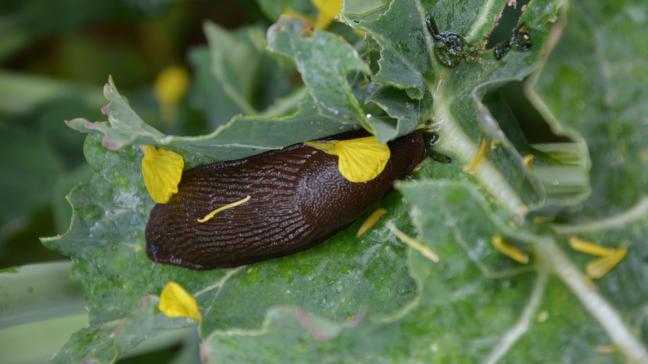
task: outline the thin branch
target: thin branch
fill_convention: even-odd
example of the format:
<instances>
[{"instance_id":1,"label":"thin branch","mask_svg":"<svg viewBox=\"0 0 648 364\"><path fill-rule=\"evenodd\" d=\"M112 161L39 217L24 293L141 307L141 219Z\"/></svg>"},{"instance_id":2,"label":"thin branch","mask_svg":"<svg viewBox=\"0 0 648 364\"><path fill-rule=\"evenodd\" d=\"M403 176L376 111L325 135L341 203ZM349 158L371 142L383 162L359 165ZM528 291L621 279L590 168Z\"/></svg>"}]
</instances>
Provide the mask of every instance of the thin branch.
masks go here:
<instances>
[{"instance_id":1,"label":"thin branch","mask_svg":"<svg viewBox=\"0 0 648 364\"><path fill-rule=\"evenodd\" d=\"M491 353L489 354L483 362L485 364L493 364L500 360L520 338L523 335L527 332L531 324L534 315L540 305L547 283L549 274L547 269L540 269L533 288L530 299L524 309L520 318L515 325L508 330L502 337Z\"/></svg>"},{"instance_id":2,"label":"thin branch","mask_svg":"<svg viewBox=\"0 0 648 364\"><path fill-rule=\"evenodd\" d=\"M587 310L600 324L614 343L625 356L629 363L648 363L648 352L641 342L637 339L626 325L620 315L610 303L594 289L586 284L586 279L557 245L551 240L545 240L536 244L536 251L539 258L566 284Z\"/></svg>"},{"instance_id":3,"label":"thin branch","mask_svg":"<svg viewBox=\"0 0 648 364\"><path fill-rule=\"evenodd\" d=\"M620 214L612 216L599 220L579 224L569 225L570 224L560 225L556 224L551 226L556 233L563 235L569 235L583 233L588 233L617 228L624 228L627 224L641 219L642 218L648 218L648 197L644 197L634 206L630 209Z\"/></svg>"}]
</instances>

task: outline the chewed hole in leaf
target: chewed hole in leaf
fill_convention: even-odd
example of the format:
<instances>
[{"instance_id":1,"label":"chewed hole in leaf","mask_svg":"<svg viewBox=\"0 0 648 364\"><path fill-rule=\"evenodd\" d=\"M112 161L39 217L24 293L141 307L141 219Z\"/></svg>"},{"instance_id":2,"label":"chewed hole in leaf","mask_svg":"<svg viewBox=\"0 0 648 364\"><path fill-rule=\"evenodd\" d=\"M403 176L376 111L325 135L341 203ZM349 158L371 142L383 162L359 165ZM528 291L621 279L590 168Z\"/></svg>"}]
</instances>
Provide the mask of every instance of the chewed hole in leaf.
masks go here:
<instances>
[{"instance_id":1,"label":"chewed hole in leaf","mask_svg":"<svg viewBox=\"0 0 648 364\"><path fill-rule=\"evenodd\" d=\"M588 178L586 165L588 158L587 153L579 143L565 136L555 133L549 123L526 96L524 81L520 82L515 81L504 85L486 94L483 101L510 145L514 148L519 156L520 166L535 176L544 189L549 201L560 201L577 200L588 191ZM507 148L503 141L493 140L490 145L491 153L496 154L498 148Z\"/></svg>"},{"instance_id":2,"label":"chewed hole in leaf","mask_svg":"<svg viewBox=\"0 0 648 364\"><path fill-rule=\"evenodd\" d=\"M526 29L523 25L519 23L521 17L527 7L529 0L518 0L516 1L510 1L506 2L493 29L491 30L486 47L488 49L493 49L494 55L496 59L501 59L505 57L508 52L512 50L521 51L527 51L532 45L532 41L529 37Z\"/></svg>"},{"instance_id":3,"label":"chewed hole in leaf","mask_svg":"<svg viewBox=\"0 0 648 364\"><path fill-rule=\"evenodd\" d=\"M546 120L525 95L525 81L517 81L508 83L497 89L487 93L484 98L484 102L506 136L518 150L525 151L533 144L548 143L562 143L571 142L572 140L565 136L554 133Z\"/></svg>"}]
</instances>

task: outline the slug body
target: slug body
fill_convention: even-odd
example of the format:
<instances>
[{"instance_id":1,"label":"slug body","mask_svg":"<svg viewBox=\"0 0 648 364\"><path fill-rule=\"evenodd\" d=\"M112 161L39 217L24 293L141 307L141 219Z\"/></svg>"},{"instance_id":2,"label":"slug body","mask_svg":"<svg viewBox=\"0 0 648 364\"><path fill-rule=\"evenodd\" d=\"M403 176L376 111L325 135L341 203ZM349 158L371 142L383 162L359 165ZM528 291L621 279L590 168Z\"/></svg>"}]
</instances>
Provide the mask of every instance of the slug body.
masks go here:
<instances>
[{"instance_id":1,"label":"slug body","mask_svg":"<svg viewBox=\"0 0 648 364\"><path fill-rule=\"evenodd\" d=\"M152 209L146 228L146 250L149 257L156 262L200 270L244 265L290 254L318 244L355 220L388 191L395 180L406 176L418 165L425 155L425 143L421 134L416 132L390 142L391 157L380 175L367 183L351 183L340 174L337 166L338 158L301 143L238 160L218 162L201 166L185 171L177 192L167 204L158 204ZM246 198L250 199L236 207L221 211L210 220L203 223L196 222L218 207ZM357 133L345 133L331 138L341 140L356 136Z\"/></svg>"}]
</instances>

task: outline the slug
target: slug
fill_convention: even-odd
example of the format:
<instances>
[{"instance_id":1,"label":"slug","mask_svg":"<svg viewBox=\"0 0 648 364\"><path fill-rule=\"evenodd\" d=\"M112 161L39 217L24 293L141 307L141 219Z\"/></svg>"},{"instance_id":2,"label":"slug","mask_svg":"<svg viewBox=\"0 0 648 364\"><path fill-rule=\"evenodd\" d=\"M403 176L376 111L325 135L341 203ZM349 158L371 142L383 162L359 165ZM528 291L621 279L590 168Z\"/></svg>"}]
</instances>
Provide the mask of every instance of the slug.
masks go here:
<instances>
[{"instance_id":1,"label":"slug","mask_svg":"<svg viewBox=\"0 0 648 364\"><path fill-rule=\"evenodd\" d=\"M353 183L346 180L340 173L337 166L338 158L303 144L297 144L238 160L218 162L193 168L184 172L176 194L172 196L168 203L155 205L150 214L145 233L147 255L155 262L199 270L245 265L286 255L312 247L338 232L358 218L390 189L394 181L406 177L425 157L425 141L419 131L387 143L392 154L381 174L369 182ZM214 209L228 204L237 206L221 211L207 222L199 223L196 219L210 214ZM358 133L344 133L330 138L340 140L358 137Z\"/></svg>"}]
</instances>

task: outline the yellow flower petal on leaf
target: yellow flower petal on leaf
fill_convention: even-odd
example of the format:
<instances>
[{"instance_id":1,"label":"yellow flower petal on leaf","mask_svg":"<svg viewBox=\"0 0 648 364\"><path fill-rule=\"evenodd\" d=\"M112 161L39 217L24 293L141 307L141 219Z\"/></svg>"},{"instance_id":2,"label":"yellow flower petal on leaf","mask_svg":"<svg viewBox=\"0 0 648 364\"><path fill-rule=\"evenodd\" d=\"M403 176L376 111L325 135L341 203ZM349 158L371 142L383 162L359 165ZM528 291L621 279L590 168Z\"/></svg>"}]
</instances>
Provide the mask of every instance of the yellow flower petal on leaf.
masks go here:
<instances>
[{"instance_id":1,"label":"yellow flower petal on leaf","mask_svg":"<svg viewBox=\"0 0 648 364\"><path fill-rule=\"evenodd\" d=\"M202 317L195 298L181 286L177 283L172 281L167 283L161 293L160 297L159 310L169 317L185 317L200 321Z\"/></svg>"},{"instance_id":2,"label":"yellow flower petal on leaf","mask_svg":"<svg viewBox=\"0 0 648 364\"><path fill-rule=\"evenodd\" d=\"M383 171L390 157L390 150L387 145L379 142L375 136L360 138L341 141L335 145L335 151L339 158L338 166L341 173L345 178L351 182L366 182L374 179Z\"/></svg>"},{"instance_id":3,"label":"yellow flower petal on leaf","mask_svg":"<svg viewBox=\"0 0 648 364\"><path fill-rule=\"evenodd\" d=\"M523 264L527 264L529 261L529 256L516 247L507 243L503 240L501 236L496 235L491 238L491 243L498 251L519 263Z\"/></svg>"},{"instance_id":4,"label":"yellow flower petal on leaf","mask_svg":"<svg viewBox=\"0 0 648 364\"><path fill-rule=\"evenodd\" d=\"M440 259L438 255L424 244L409 236L400 230L390 221L386 225L387 227L397 238L410 247L414 249L431 261L435 263L439 262Z\"/></svg>"},{"instance_id":5,"label":"yellow flower petal on leaf","mask_svg":"<svg viewBox=\"0 0 648 364\"><path fill-rule=\"evenodd\" d=\"M348 181L356 183L371 181L379 175L384 169L390 157L390 151L387 145L379 142L375 136L366 137L339 141L332 140L328 141L308 142L304 144L329 154L338 156L338 168L340 172Z\"/></svg>"},{"instance_id":6,"label":"yellow flower petal on leaf","mask_svg":"<svg viewBox=\"0 0 648 364\"><path fill-rule=\"evenodd\" d=\"M326 140L322 141L317 141L305 142L304 144L311 147L315 149L317 149L329 154L336 155L337 155L335 151L335 145L340 142L336 140Z\"/></svg>"},{"instance_id":7,"label":"yellow flower petal on leaf","mask_svg":"<svg viewBox=\"0 0 648 364\"><path fill-rule=\"evenodd\" d=\"M534 165L534 156L530 154L526 154L522 159L523 164L529 169L533 169Z\"/></svg>"},{"instance_id":8,"label":"yellow flower petal on leaf","mask_svg":"<svg viewBox=\"0 0 648 364\"><path fill-rule=\"evenodd\" d=\"M488 146L489 144L488 139L484 138L481 143L477 152L473 158L468 165L464 166L463 171L470 173L474 173L485 156L487 152Z\"/></svg>"},{"instance_id":9,"label":"yellow flower petal on leaf","mask_svg":"<svg viewBox=\"0 0 648 364\"><path fill-rule=\"evenodd\" d=\"M383 208L378 208L365 220L358 230L356 235L357 237L361 237L363 235L376 224L381 217L387 212L387 210Z\"/></svg>"},{"instance_id":10,"label":"yellow flower petal on leaf","mask_svg":"<svg viewBox=\"0 0 648 364\"><path fill-rule=\"evenodd\" d=\"M627 247L621 247L616 249L612 255L605 256L601 258L595 260L587 264L586 269L587 276L593 279L597 279L601 278L609 272L621 262L625 257L627 253Z\"/></svg>"},{"instance_id":11,"label":"yellow flower petal on leaf","mask_svg":"<svg viewBox=\"0 0 648 364\"><path fill-rule=\"evenodd\" d=\"M167 203L173 194L178 192L178 185L181 179L184 166L184 162L182 156L174 152L161 148L147 145L143 147L144 152L144 156L142 160L142 171L144 182L149 194L156 203L162 204Z\"/></svg>"},{"instance_id":12,"label":"yellow flower petal on leaf","mask_svg":"<svg viewBox=\"0 0 648 364\"><path fill-rule=\"evenodd\" d=\"M318 29L323 29L327 27L332 21L335 17L339 15L342 7L342 0L312 0L312 2L318 10L318 14L317 19L314 26Z\"/></svg>"},{"instance_id":13,"label":"yellow flower petal on leaf","mask_svg":"<svg viewBox=\"0 0 648 364\"><path fill-rule=\"evenodd\" d=\"M572 249L579 252L587 254L601 257L605 257L613 255L617 252L617 249L608 248L579 238L575 236L569 237L569 244Z\"/></svg>"},{"instance_id":14,"label":"yellow flower petal on leaf","mask_svg":"<svg viewBox=\"0 0 648 364\"><path fill-rule=\"evenodd\" d=\"M208 214L202 218L200 218L196 220L198 223L202 223L206 222L210 220L217 214L223 211L224 210L232 208L241 205L245 203L251 199L251 195L246 197L240 200L227 204L216 209L212 211Z\"/></svg>"}]
</instances>

